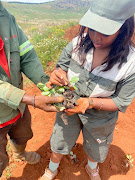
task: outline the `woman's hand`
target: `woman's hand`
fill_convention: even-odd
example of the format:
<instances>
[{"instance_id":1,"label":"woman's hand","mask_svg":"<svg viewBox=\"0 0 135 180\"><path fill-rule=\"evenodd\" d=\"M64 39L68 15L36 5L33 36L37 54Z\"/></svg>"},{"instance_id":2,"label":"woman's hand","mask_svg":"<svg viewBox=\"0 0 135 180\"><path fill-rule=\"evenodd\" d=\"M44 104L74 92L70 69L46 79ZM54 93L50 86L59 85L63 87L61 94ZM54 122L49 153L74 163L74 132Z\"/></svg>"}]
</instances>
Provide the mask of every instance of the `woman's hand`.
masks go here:
<instances>
[{"instance_id":1,"label":"woman's hand","mask_svg":"<svg viewBox=\"0 0 135 180\"><path fill-rule=\"evenodd\" d=\"M77 100L78 104L78 106L75 106L75 109L69 109L65 110L66 114L69 116L73 115L77 113L81 113L84 114L87 109L91 109L93 106L93 100L90 98L81 98Z\"/></svg>"},{"instance_id":2,"label":"woman's hand","mask_svg":"<svg viewBox=\"0 0 135 180\"><path fill-rule=\"evenodd\" d=\"M49 89L52 89L52 86L50 85L54 84L60 86L68 85L69 82L67 78L67 72L63 71L61 68L57 68L51 73L49 81L46 85Z\"/></svg>"},{"instance_id":3,"label":"woman's hand","mask_svg":"<svg viewBox=\"0 0 135 180\"><path fill-rule=\"evenodd\" d=\"M56 103L63 102L64 98L62 97L50 97L42 95L38 96L32 96L25 94L23 97L21 102L26 104L28 105L32 105L36 108L38 108L45 111L50 112L59 112L59 111L56 107L52 105L52 103Z\"/></svg>"}]
</instances>

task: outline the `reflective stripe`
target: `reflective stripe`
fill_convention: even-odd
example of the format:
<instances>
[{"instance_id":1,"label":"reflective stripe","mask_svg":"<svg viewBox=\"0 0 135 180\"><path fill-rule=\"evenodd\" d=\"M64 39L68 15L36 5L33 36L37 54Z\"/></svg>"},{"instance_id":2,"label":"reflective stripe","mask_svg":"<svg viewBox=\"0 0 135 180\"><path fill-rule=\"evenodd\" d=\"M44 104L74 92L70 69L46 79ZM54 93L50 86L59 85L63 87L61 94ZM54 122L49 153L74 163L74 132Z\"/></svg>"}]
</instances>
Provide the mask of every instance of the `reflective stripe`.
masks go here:
<instances>
[{"instance_id":1,"label":"reflective stripe","mask_svg":"<svg viewBox=\"0 0 135 180\"><path fill-rule=\"evenodd\" d=\"M22 56L32 49L33 47L30 42L31 41L27 41L21 45L20 48L20 56Z\"/></svg>"},{"instance_id":2,"label":"reflective stripe","mask_svg":"<svg viewBox=\"0 0 135 180\"><path fill-rule=\"evenodd\" d=\"M26 46L29 44L31 44L29 40L27 40L27 41L23 43L20 47L20 51L21 50Z\"/></svg>"}]
</instances>

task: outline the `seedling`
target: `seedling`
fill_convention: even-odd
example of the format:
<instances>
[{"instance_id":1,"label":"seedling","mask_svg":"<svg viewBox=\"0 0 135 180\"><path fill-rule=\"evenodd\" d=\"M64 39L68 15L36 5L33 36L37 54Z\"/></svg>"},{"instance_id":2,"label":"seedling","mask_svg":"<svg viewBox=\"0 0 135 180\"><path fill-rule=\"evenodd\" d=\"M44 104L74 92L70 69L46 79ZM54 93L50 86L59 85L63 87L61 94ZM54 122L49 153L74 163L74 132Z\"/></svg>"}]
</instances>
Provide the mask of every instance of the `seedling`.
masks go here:
<instances>
[{"instance_id":1,"label":"seedling","mask_svg":"<svg viewBox=\"0 0 135 180\"><path fill-rule=\"evenodd\" d=\"M70 88L71 87L75 88L73 89L76 90L77 90L77 86L76 88L75 83L76 83L80 80L79 79L78 77L72 77L69 84L70 84L70 86L70 87L68 86L63 86L63 87L55 85L54 85L52 89L50 89L45 85L47 84L39 83L37 85L42 92L43 90L42 95L51 96L56 93L61 94L65 92L65 90L69 90Z\"/></svg>"},{"instance_id":2,"label":"seedling","mask_svg":"<svg viewBox=\"0 0 135 180\"><path fill-rule=\"evenodd\" d=\"M65 124L66 125L68 124L66 114L63 112L64 110L69 108L74 109L74 106L78 104L76 100L76 96L74 92L75 91L71 91L71 89L74 90L77 90L77 87L75 85L79 80L79 78L77 77L72 77L69 83L67 84L70 86L66 86L60 87L62 86L53 85L53 87L54 88L50 89L45 85L47 84L38 83L37 85L42 92L41 94L47 96L62 96L64 97L64 101L61 103L54 103L52 104L62 112L61 117L63 121Z\"/></svg>"},{"instance_id":3,"label":"seedling","mask_svg":"<svg viewBox=\"0 0 135 180\"><path fill-rule=\"evenodd\" d=\"M134 158L133 160L132 155L127 155L126 158L126 167L128 167L133 168L133 164Z\"/></svg>"},{"instance_id":4,"label":"seedling","mask_svg":"<svg viewBox=\"0 0 135 180\"><path fill-rule=\"evenodd\" d=\"M77 160L76 155L72 152L74 151L72 151L71 150L70 155L71 160L73 160L76 164Z\"/></svg>"}]
</instances>

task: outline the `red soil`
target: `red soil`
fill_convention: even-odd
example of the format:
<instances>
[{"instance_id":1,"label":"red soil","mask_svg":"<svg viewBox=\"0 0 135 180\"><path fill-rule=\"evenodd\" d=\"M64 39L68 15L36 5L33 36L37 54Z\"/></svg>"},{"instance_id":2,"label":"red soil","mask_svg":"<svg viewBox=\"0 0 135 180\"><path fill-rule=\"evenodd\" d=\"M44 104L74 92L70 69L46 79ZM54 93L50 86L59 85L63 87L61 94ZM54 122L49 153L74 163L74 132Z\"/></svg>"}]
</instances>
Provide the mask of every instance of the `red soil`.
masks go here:
<instances>
[{"instance_id":1,"label":"red soil","mask_svg":"<svg viewBox=\"0 0 135 180\"><path fill-rule=\"evenodd\" d=\"M108 155L104 163L99 165L100 169L100 173L102 180L131 180L135 179L135 173L134 166L132 169L125 166L125 160L127 154L131 154L134 160L135 158L135 119L134 115L135 111L135 99L127 110L125 114L119 113L119 117L114 134L114 138L113 142L110 147ZM16 168L14 169L12 177L8 178L11 180L39 180L43 174L45 169L48 165L51 153L49 140L53 129L53 125L55 120L55 113L50 113L44 112L40 110L29 107L32 115L32 127L34 134L33 138L29 141L27 146L27 150L37 151L41 156L41 162L35 165L27 165L26 163L22 163L16 164ZM86 173L84 168L87 162L87 158L82 146L83 141L82 134L80 134L76 145L73 149L74 154L76 154L77 158L77 163L73 162L68 155L63 158L59 168L59 172L56 178L58 180L88 180L89 178ZM31 84L25 88L29 94L33 95L34 94L40 94L40 92L35 85ZM73 27L68 30L65 37L69 40L77 33L77 27ZM11 161L10 165L13 163ZM133 162L133 163L135 167L135 163Z\"/></svg>"}]
</instances>

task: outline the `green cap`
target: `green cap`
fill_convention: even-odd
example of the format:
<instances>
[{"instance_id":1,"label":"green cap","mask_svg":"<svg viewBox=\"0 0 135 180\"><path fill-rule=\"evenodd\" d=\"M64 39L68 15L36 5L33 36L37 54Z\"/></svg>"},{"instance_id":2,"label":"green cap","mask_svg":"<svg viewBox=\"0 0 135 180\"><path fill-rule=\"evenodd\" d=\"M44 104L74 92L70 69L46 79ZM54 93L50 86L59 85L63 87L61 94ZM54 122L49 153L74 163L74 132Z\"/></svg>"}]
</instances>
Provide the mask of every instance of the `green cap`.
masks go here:
<instances>
[{"instance_id":1,"label":"green cap","mask_svg":"<svg viewBox=\"0 0 135 180\"><path fill-rule=\"evenodd\" d=\"M82 18L79 24L86 27L90 28L103 34L110 35L114 34L115 33L119 30L126 20L133 16L135 12L135 0L92 0L90 4L90 8Z\"/></svg>"}]
</instances>

